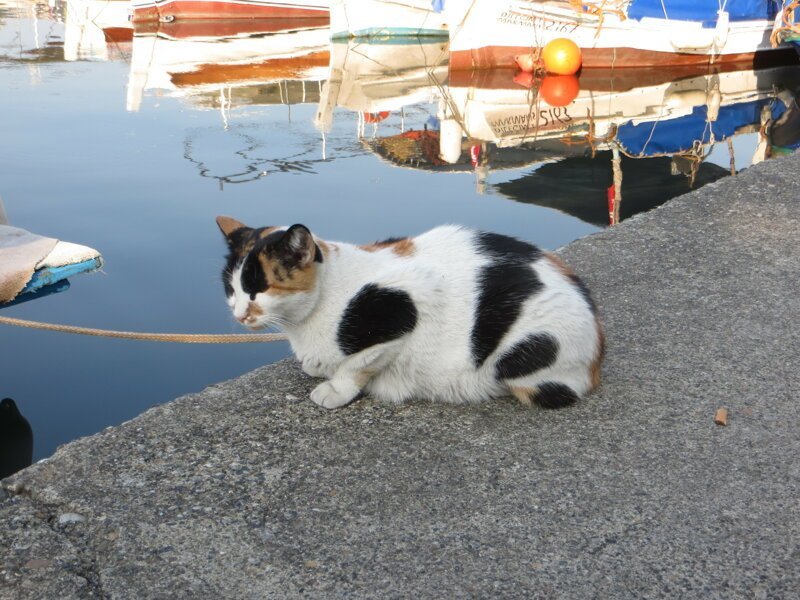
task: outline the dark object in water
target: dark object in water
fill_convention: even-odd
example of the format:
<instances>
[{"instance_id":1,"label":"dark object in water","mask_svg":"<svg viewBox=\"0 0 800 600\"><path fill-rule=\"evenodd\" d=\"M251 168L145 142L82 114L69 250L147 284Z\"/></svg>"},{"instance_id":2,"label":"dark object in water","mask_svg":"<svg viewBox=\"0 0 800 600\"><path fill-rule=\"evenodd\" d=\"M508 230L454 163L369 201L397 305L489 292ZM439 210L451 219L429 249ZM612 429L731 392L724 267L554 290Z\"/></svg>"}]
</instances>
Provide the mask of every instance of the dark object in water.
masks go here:
<instances>
[{"instance_id":1,"label":"dark object in water","mask_svg":"<svg viewBox=\"0 0 800 600\"><path fill-rule=\"evenodd\" d=\"M607 190L613 183L612 156L610 151L599 151L595 157L570 157L560 161L543 165L536 170L517 179L497 184L493 187L501 194L517 201L556 209L576 217L587 223L602 227L609 226L609 209L607 199ZM685 174L672 174L672 157L632 158L622 156L621 167L623 174L622 185L621 220L656 207L677 196L729 175L729 171L710 162L699 163L693 186Z\"/></svg>"},{"instance_id":2,"label":"dark object in water","mask_svg":"<svg viewBox=\"0 0 800 600\"><path fill-rule=\"evenodd\" d=\"M0 479L7 477L31 464L33 451L33 434L29 423L20 412L15 402L9 398L5 398L0 403Z\"/></svg>"}]
</instances>

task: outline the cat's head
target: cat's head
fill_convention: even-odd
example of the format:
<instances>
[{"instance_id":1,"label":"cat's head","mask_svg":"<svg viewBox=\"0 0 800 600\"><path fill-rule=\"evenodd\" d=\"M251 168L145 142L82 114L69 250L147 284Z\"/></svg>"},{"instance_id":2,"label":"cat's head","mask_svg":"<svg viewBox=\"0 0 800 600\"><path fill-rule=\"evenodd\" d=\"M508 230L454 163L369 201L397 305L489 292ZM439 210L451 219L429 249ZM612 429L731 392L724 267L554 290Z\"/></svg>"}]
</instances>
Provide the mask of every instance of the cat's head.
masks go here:
<instances>
[{"instance_id":1,"label":"cat's head","mask_svg":"<svg viewBox=\"0 0 800 600\"><path fill-rule=\"evenodd\" d=\"M299 323L312 311L319 295L317 279L323 260L323 256L310 231L304 225L298 224L288 227L273 227L251 228L230 217L217 217L217 223L227 242L229 252L222 277L228 302L234 317L241 323L254 330L271 325L289 325Z\"/></svg>"}]
</instances>

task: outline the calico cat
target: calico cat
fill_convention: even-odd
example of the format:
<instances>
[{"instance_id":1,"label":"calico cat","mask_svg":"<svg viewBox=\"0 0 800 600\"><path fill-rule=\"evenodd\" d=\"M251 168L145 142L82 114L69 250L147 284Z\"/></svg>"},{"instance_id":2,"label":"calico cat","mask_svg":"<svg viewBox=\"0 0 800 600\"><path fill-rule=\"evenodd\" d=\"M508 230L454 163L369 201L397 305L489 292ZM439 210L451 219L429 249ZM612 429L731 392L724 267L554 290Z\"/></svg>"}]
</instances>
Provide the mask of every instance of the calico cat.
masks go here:
<instances>
[{"instance_id":1,"label":"calico cat","mask_svg":"<svg viewBox=\"0 0 800 600\"><path fill-rule=\"evenodd\" d=\"M398 402L414 397L452 402L474 402L511 393L524 403L550 408L567 406L598 386L605 341L594 302L582 281L557 257L516 238L454 226L440 226L414 238L396 238L365 246L325 241L313 235L305 226L251 228L227 216L216 219L230 249L222 278L230 307L236 320L253 329L275 325L284 330L306 374L328 378L311 392L311 400L328 409L345 406L363 390L381 399Z\"/></svg>"}]
</instances>

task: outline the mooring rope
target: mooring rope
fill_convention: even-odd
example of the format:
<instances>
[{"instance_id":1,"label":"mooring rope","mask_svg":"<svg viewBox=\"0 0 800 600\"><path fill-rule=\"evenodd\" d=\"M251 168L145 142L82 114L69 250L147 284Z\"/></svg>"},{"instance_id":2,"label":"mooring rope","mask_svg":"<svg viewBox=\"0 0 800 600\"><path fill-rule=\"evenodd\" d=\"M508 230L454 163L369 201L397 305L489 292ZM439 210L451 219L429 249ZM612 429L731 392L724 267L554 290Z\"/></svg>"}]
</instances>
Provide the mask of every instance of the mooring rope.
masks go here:
<instances>
[{"instance_id":1,"label":"mooring rope","mask_svg":"<svg viewBox=\"0 0 800 600\"><path fill-rule=\"evenodd\" d=\"M47 323L0 316L0 324L12 325L20 327L84 335L125 339L194 344L252 343L283 341L287 339L287 335L280 333L250 334L178 334L117 331Z\"/></svg>"}]
</instances>

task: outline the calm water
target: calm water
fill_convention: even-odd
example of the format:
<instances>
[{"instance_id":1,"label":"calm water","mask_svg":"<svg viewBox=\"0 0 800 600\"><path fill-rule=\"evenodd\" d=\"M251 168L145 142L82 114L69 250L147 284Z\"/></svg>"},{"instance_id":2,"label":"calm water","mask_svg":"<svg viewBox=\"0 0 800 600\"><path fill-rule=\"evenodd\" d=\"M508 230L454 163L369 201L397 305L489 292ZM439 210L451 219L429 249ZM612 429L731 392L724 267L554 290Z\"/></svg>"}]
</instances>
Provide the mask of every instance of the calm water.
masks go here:
<instances>
[{"instance_id":1,"label":"calm water","mask_svg":"<svg viewBox=\"0 0 800 600\"><path fill-rule=\"evenodd\" d=\"M253 225L304 223L322 237L359 242L418 232L442 223L457 223L504 232L552 249L746 166L793 144L793 97L800 77L795 67L755 72L666 74L662 72L583 74L579 81L551 81L539 94L514 73L448 74L446 44L328 45L326 29L270 33L250 21L248 33L223 25L189 28L166 24L160 31L130 31L126 2L57 2L49 4L0 1L0 192L10 224L44 235L92 246L105 256L103 273L74 277L70 290L2 310L7 316L125 330L228 333L240 331L229 316L219 278L224 246L213 217L226 213ZM49 455L62 443L134 417L147 408L287 356L286 345L186 346L98 339L0 328L0 397L13 397L34 430L34 460ZM780 144L760 131L769 118L784 120Z\"/></svg>"}]
</instances>

